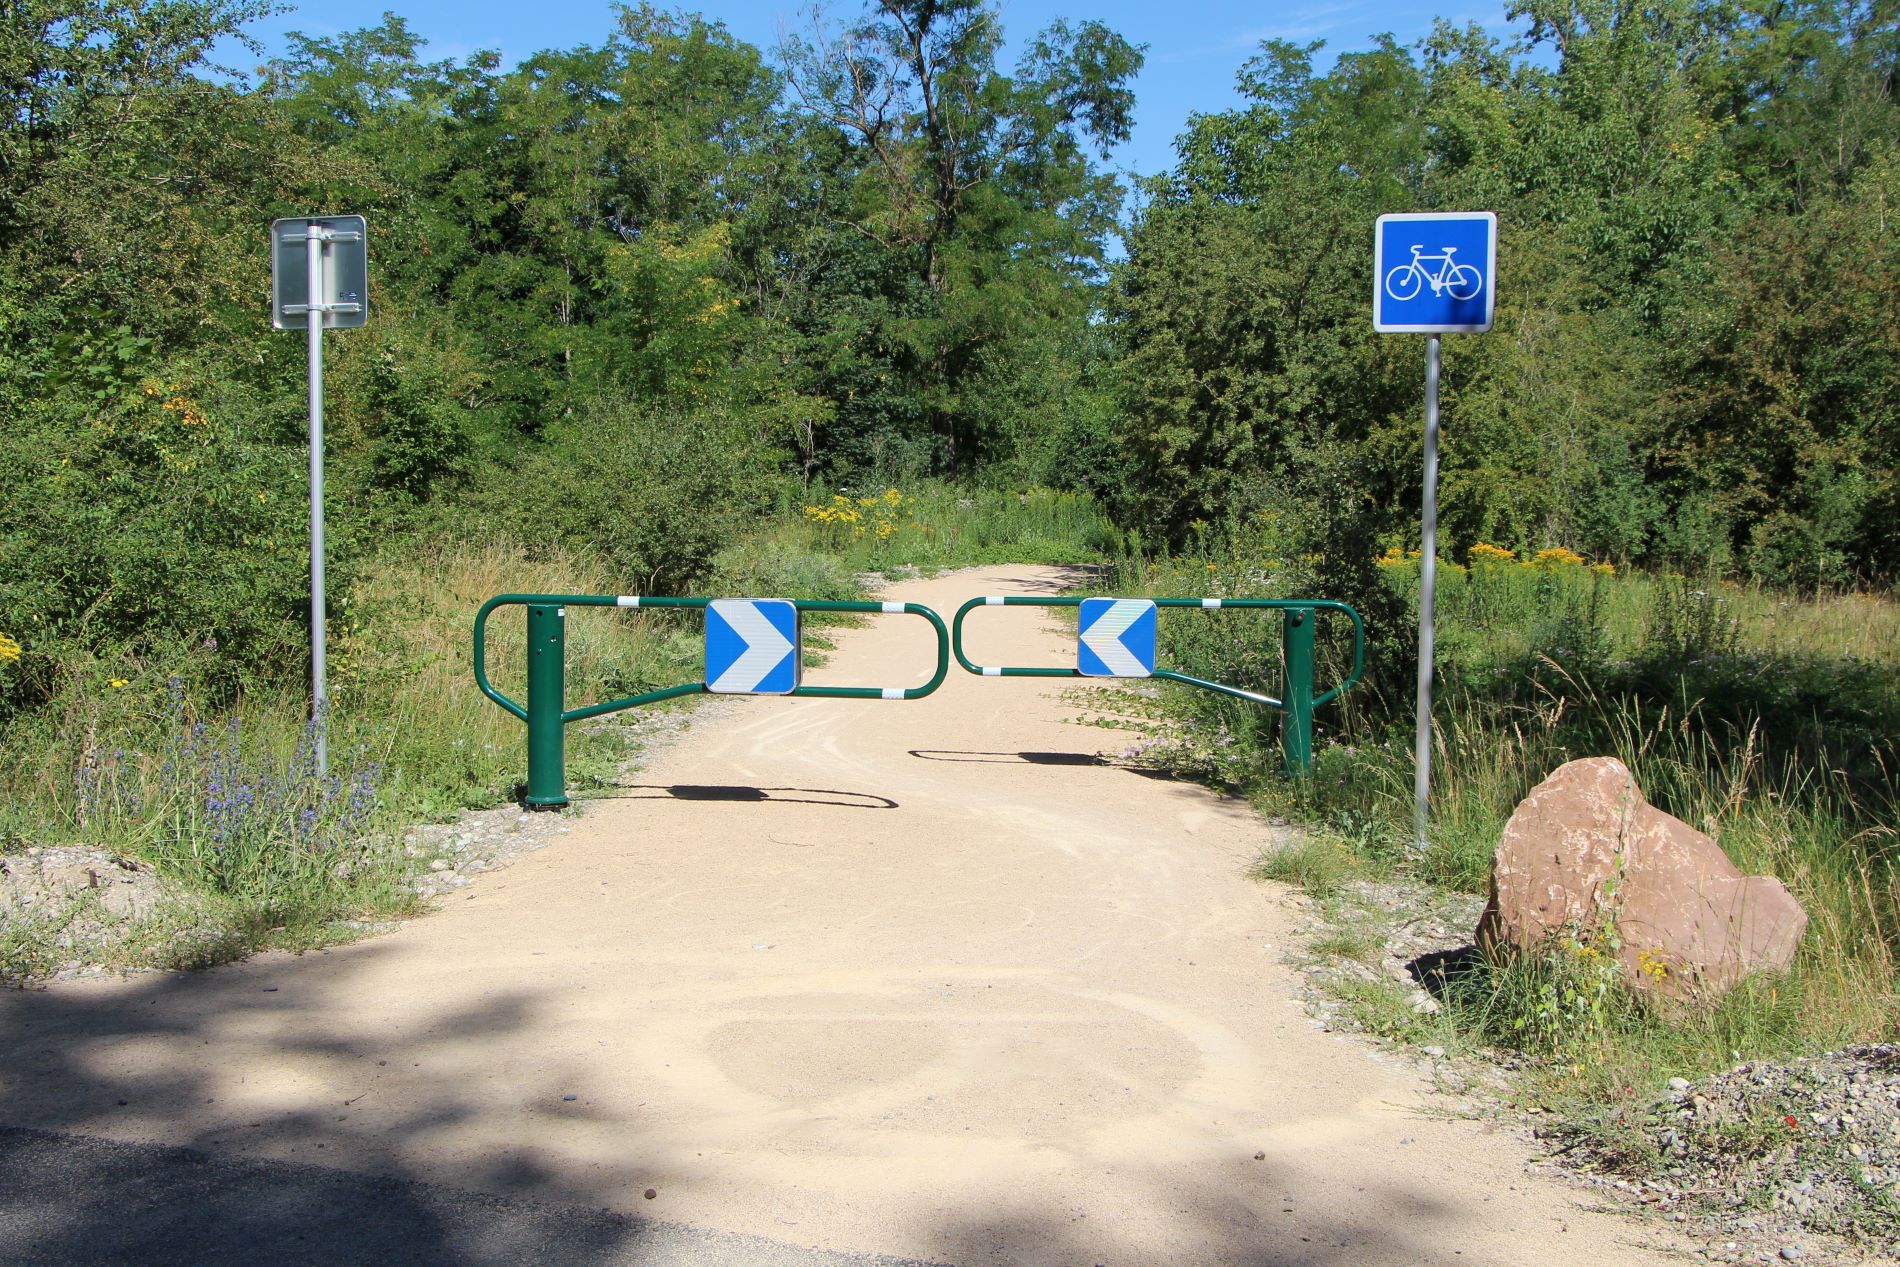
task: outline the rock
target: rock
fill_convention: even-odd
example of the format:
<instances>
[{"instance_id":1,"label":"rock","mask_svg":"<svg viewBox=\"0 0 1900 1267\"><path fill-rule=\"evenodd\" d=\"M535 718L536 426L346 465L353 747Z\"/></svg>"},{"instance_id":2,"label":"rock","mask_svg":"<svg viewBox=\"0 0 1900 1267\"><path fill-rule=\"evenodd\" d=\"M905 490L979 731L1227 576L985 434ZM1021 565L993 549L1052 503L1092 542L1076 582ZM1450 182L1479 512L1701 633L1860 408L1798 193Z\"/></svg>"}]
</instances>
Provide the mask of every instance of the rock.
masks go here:
<instances>
[{"instance_id":1,"label":"rock","mask_svg":"<svg viewBox=\"0 0 1900 1267\"><path fill-rule=\"evenodd\" d=\"M1594 939L1614 920L1624 976L1638 990L1674 1000L1705 1000L1717 997L1752 972L1786 967L1807 923L1807 915L1777 878L1743 876L1712 839L1648 804L1626 766L1611 757L1567 762L1531 792L1511 815L1494 855L1489 902L1479 922L1476 939L1487 952L1538 947L1557 935Z\"/></svg>"}]
</instances>

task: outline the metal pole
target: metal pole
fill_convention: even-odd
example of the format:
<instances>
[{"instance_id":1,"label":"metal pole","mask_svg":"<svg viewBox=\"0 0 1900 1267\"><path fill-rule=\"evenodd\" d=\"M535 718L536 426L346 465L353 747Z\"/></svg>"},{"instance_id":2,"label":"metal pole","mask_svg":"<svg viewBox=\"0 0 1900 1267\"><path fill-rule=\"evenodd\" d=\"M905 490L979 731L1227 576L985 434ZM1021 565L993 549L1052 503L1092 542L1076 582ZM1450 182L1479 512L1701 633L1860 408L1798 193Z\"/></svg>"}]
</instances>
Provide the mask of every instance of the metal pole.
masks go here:
<instances>
[{"instance_id":1,"label":"metal pole","mask_svg":"<svg viewBox=\"0 0 1900 1267\"><path fill-rule=\"evenodd\" d=\"M1283 711L1282 718L1284 769L1289 776L1302 777L1310 773L1313 752L1314 676L1316 613L1313 608L1290 608L1285 611L1283 630Z\"/></svg>"},{"instance_id":2,"label":"metal pole","mask_svg":"<svg viewBox=\"0 0 1900 1267\"><path fill-rule=\"evenodd\" d=\"M323 256L325 229L315 221L308 223L306 242L308 293L308 355L311 596L312 706L318 776L327 776L327 730L329 722L326 671L326 652L323 499L323 407L322 338L325 316L320 307L325 301Z\"/></svg>"},{"instance_id":3,"label":"metal pole","mask_svg":"<svg viewBox=\"0 0 1900 1267\"><path fill-rule=\"evenodd\" d=\"M1439 335L1429 335L1426 377L1426 405L1419 612L1419 637L1415 755L1415 830L1417 846L1422 850L1427 846L1432 732L1432 687L1434 656L1437 502L1439 451L1439 387L1441 356Z\"/></svg>"},{"instance_id":4,"label":"metal pole","mask_svg":"<svg viewBox=\"0 0 1900 1267\"><path fill-rule=\"evenodd\" d=\"M556 810L568 804L564 775L564 604L532 603L527 605L528 664L527 669L527 707L528 778L524 802L532 810Z\"/></svg>"}]
</instances>

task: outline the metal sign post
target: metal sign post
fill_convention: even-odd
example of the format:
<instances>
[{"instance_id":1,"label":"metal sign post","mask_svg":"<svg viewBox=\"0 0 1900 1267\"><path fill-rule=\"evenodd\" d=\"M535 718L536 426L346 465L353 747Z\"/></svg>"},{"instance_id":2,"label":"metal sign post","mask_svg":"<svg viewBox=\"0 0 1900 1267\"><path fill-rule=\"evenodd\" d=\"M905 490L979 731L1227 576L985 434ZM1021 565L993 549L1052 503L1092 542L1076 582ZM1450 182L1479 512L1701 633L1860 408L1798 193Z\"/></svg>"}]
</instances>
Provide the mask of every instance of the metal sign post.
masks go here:
<instances>
[{"instance_id":1,"label":"metal sign post","mask_svg":"<svg viewBox=\"0 0 1900 1267\"><path fill-rule=\"evenodd\" d=\"M1375 230L1373 315L1375 331L1428 334L1421 532L1414 823L1416 844L1422 851L1428 843L1434 656L1441 332L1488 332L1494 317L1497 223L1493 212L1387 214L1378 218Z\"/></svg>"},{"instance_id":2,"label":"metal sign post","mask_svg":"<svg viewBox=\"0 0 1900 1267\"><path fill-rule=\"evenodd\" d=\"M1437 500L1439 453L1439 386L1441 363L1440 336L1435 333L1428 336L1423 481L1421 509L1421 557L1415 751L1415 796L1414 815L1415 841L1421 850L1427 843L1432 732L1432 694L1434 669Z\"/></svg>"},{"instance_id":3,"label":"metal sign post","mask_svg":"<svg viewBox=\"0 0 1900 1267\"><path fill-rule=\"evenodd\" d=\"M328 701L326 663L322 434L323 424L322 335L325 328L360 328L367 320L367 271L366 222L359 216L283 218L272 223L273 328L307 330L308 362L311 590L312 702L316 763L319 776L327 774Z\"/></svg>"}]
</instances>

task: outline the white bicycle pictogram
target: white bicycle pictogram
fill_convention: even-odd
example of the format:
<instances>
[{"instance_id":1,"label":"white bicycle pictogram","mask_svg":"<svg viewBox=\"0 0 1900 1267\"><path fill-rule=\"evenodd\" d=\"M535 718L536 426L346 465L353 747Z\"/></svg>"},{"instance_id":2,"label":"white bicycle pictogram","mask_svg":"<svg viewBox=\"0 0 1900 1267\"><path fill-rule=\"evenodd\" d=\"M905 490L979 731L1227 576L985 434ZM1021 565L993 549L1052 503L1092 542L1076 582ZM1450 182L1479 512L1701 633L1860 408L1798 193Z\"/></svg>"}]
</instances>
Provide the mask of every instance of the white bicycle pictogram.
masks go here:
<instances>
[{"instance_id":1,"label":"white bicycle pictogram","mask_svg":"<svg viewBox=\"0 0 1900 1267\"><path fill-rule=\"evenodd\" d=\"M1402 302L1416 298L1424 285L1429 284L1433 295L1447 294L1454 300L1463 301L1475 298L1483 289L1483 276L1475 266L1454 262L1455 247L1445 246L1438 254L1424 254L1422 245L1412 245L1412 260L1391 270L1384 281L1386 292L1395 300ZM1435 273L1427 270L1426 265L1434 262L1440 265Z\"/></svg>"}]
</instances>

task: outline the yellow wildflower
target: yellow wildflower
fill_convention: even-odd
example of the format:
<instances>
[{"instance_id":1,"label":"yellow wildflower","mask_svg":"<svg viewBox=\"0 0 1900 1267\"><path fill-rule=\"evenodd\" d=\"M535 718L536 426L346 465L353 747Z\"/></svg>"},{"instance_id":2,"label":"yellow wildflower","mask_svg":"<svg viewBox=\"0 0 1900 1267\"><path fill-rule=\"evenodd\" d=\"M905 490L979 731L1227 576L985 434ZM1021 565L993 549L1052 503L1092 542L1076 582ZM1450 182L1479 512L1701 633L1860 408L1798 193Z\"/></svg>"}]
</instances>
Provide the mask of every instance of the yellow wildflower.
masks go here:
<instances>
[{"instance_id":1,"label":"yellow wildflower","mask_svg":"<svg viewBox=\"0 0 1900 1267\"><path fill-rule=\"evenodd\" d=\"M5 633L0 633L0 664L8 663L20 660L22 653L22 648L20 643Z\"/></svg>"},{"instance_id":2,"label":"yellow wildflower","mask_svg":"<svg viewBox=\"0 0 1900 1267\"><path fill-rule=\"evenodd\" d=\"M112 688L121 688L127 686L129 683L128 679L118 678L109 679L108 686Z\"/></svg>"},{"instance_id":3,"label":"yellow wildflower","mask_svg":"<svg viewBox=\"0 0 1900 1267\"><path fill-rule=\"evenodd\" d=\"M196 427L205 425L207 421L206 415L197 404L181 394L175 394L160 406L163 411L176 414L183 425Z\"/></svg>"},{"instance_id":4,"label":"yellow wildflower","mask_svg":"<svg viewBox=\"0 0 1900 1267\"><path fill-rule=\"evenodd\" d=\"M1473 545L1468 552L1468 559L1474 566L1480 562L1495 563L1517 563L1517 557L1513 551L1481 541Z\"/></svg>"},{"instance_id":5,"label":"yellow wildflower","mask_svg":"<svg viewBox=\"0 0 1900 1267\"><path fill-rule=\"evenodd\" d=\"M1562 546L1541 550L1530 560L1534 566L1548 570L1563 566L1580 566L1585 562L1582 556Z\"/></svg>"},{"instance_id":6,"label":"yellow wildflower","mask_svg":"<svg viewBox=\"0 0 1900 1267\"><path fill-rule=\"evenodd\" d=\"M1595 564L1590 565L1590 570L1595 573L1605 576L1613 576L1615 573L1614 565L1607 562L1600 562Z\"/></svg>"},{"instance_id":7,"label":"yellow wildflower","mask_svg":"<svg viewBox=\"0 0 1900 1267\"><path fill-rule=\"evenodd\" d=\"M856 524L860 522L861 516L858 505L845 495L833 495L830 505L807 505L802 512L810 520L821 523Z\"/></svg>"}]
</instances>

